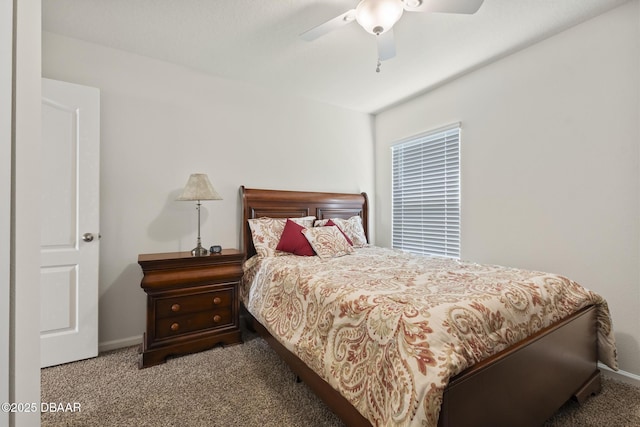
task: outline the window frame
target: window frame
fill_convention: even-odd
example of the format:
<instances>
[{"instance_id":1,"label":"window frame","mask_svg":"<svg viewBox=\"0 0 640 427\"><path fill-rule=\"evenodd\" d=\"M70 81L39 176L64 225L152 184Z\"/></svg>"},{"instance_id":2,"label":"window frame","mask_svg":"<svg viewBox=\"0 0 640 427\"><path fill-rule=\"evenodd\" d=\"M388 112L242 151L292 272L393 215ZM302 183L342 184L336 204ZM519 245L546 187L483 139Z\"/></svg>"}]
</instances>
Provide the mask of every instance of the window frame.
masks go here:
<instances>
[{"instance_id":1,"label":"window frame","mask_svg":"<svg viewBox=\"0 0 640 427\"><path fill-rule=\"evenodd\" d=\"M461 205L461 123L453 124L427 131L395 142L391 147L391 247L415 253L460 259ZM413 186L414 190L398 190L398 184L404 187ZM400 156L410 156L410 159L401 159ZM397 183L399 178L405 183ZM424 170L431 170L427 175ZM398 206L399 202L405 206ZM399 226L403 231L398 231ZM402 171L397 168L406 169Z\"/></svg>"}]
</instances>

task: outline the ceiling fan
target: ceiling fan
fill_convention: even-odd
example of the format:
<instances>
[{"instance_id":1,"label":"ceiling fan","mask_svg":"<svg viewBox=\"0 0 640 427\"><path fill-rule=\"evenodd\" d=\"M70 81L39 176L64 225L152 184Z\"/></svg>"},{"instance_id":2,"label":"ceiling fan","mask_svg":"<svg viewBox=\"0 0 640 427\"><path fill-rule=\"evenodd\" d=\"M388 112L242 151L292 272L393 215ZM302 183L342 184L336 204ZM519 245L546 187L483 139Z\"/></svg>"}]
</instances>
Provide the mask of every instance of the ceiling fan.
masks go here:
<instances>
[{"instance_id":1,"label":"ceiling fan","mask_svg":"<svg viewBox=\"0 0 640 427\"><path fill-rule=\"evenodd\" d=\"M301 38L307 41L312 41L334 30L354 21L358 22L366 31L377 36L378 64L376 71L380 72L380 61L384 61L394 57L396 53L393 32L393 27L401 17L404 11L415 12L474 14L480 7L484 0L360 0L355 9L351 9L332 19L300 34Z\"/></svg>"}]
</instances>

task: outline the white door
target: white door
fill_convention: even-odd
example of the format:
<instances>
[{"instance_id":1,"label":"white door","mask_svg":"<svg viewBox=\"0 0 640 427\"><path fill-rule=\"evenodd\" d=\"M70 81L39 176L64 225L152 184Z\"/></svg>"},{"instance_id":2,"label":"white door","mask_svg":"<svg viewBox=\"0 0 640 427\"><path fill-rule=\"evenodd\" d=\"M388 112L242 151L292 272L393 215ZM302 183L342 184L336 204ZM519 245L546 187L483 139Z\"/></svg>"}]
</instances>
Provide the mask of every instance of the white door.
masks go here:
<instances>
[{"instance_id":1,"label":"white door","mask_svg":"<svg viewBox=\"0 0 640 427\"><path fill-rule=\"evenodd\" d=\"M100 94L98 89L47 79L42 79L42 203L40 208L42 215L41 250L41 366L45 367L97 356L98 350L98 275L99 253L99 142Z\"/></svg>"}]
</instances>

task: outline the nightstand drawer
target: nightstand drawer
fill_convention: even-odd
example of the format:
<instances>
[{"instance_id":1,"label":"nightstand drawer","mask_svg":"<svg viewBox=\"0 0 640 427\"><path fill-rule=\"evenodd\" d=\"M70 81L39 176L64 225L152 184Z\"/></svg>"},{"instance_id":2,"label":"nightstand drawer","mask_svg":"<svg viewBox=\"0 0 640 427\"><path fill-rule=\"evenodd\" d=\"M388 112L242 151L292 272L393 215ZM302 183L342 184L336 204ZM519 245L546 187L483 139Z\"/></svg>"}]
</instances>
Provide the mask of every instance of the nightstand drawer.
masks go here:
<instances>
[{"instance_id":1,"label":"nightstand drawer","mask_svg":"<svg viewBox=\"0 0 640 427\"><path fill-rule=\"evenodd\" d=\"M156 317L161 318L172 317L204 311L220 310L225 309L230 310L233 299L233 289L225 289L221 290L179 297L160 298L156 302Z\"/></svg>"},{"instance_id":2,"label":"nightstand drawer","mask_svg":"<svg viewBox=\"0 0 640 427\"><path fill-rule=\"evenodd\" d=\"M155 330L157 339L167 338L196 331L200 331L214 328L218 328L233 325L233 318L231 310L229 308L220 310L212 310L200 312L188 315L176 316L157 320Z\"/></svg>"}]
</instances>

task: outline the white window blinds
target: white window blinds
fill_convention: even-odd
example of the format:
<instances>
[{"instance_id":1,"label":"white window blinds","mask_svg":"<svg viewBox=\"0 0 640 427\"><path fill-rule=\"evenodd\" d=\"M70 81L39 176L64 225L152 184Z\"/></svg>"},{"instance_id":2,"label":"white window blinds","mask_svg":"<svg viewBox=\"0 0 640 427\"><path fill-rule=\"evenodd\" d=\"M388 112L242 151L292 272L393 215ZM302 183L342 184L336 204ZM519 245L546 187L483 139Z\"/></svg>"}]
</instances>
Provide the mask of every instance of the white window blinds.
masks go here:
<instances>
[{"instance_id":1,"label":"white window blinds","mask_svg":"<svg viewBox=\"0 0 640 427\"><path fill-rule=\"evenodd\" d=\"M392 147L392 247L416 253L437 255L458 258L460 254L460 143L460 125L456 125L419 135L401 141Z\"/></svg>"}]
</instances>

